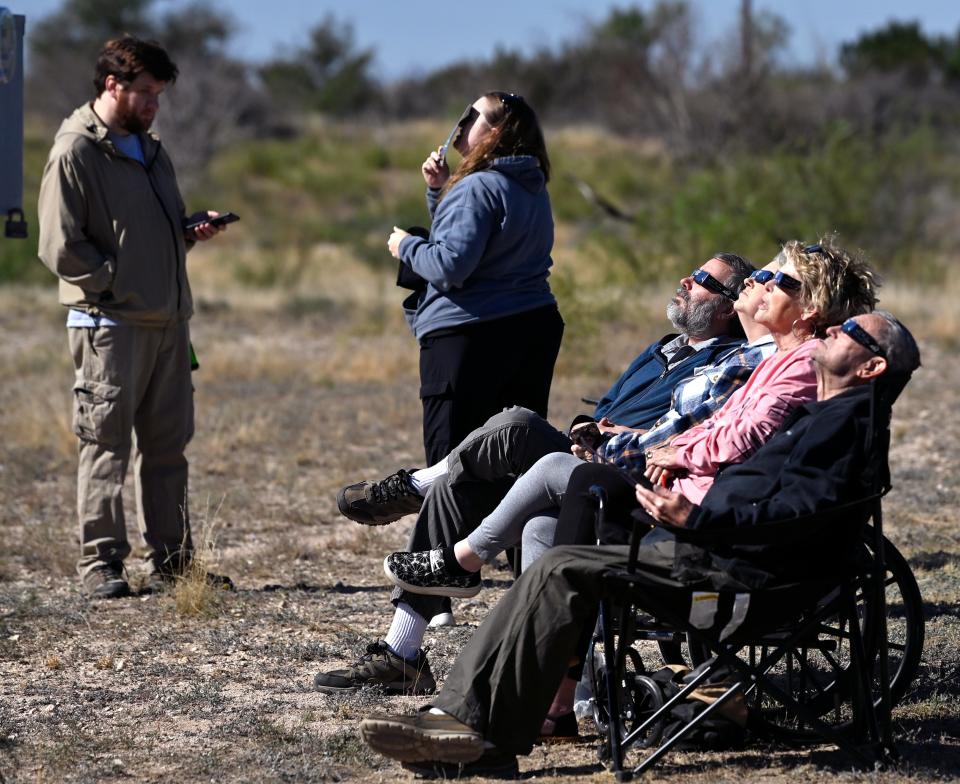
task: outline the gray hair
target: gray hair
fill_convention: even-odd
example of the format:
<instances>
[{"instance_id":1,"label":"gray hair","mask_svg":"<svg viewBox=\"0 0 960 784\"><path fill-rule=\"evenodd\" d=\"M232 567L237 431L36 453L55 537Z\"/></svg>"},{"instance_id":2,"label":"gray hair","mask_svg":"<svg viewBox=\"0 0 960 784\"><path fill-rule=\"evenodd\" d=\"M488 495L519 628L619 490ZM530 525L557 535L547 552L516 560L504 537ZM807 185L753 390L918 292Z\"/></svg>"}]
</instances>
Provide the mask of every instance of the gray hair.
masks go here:
<instances>
[{"instance_id":1,"label":"gray hair","mask_svg":"<svg viewBox=\"0 0 960 784\"><path fill-rule=\"evenodd\" d=\"M881 310L875 310L871 315L879 317L883 322L882 327L870 333L885 351L887 360L889 373L909 375L921 365L920 353L917 343L908 329L895 317L887 311Z\"/></svg>"},{"instance_id":2,"label":"gray hair","mask_svg":"<svg viewBox=\"0 0 960 784\"><path fill-rule=\"evenodd\" d=\"M726 279L722 281L728 288L737 293L743 288L744 281L755 269L752 263L740 255L728 252L717 252L712 257L722 262L730 268L730 274Z\"/></svg>"}]
</instances>

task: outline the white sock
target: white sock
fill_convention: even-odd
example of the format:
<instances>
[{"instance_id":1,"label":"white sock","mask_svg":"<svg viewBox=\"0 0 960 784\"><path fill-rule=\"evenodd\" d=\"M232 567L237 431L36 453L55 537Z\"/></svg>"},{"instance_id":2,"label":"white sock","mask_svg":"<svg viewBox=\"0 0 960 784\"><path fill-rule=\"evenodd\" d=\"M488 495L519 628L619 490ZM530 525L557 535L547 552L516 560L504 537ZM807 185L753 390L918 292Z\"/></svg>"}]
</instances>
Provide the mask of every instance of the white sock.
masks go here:
<instances>
[{"instance_id":1,"label":"white sock","mask_svg":"<svg viewBox=\"0 0 960 784\"><path fill-rule=\"evenodd\" d=\"M446 457L434 465L424 469L420 469L410 474L410 482L414 489L421 495L425 495L426 491L434 481L443 476L448 472Z\"/></svg>"},{"instance_id":2,"label":"white sock","mask_svg":"<svg viewBox=\"0 0 960 784\"><path fill-rule=\"evenodd\" d=\"M417 613L406 603L399 602L393 620L384 641L389 648L397 655L407 660L415 660L421 647L429 619L425 619Z\"/></svg>"}]
</instances>

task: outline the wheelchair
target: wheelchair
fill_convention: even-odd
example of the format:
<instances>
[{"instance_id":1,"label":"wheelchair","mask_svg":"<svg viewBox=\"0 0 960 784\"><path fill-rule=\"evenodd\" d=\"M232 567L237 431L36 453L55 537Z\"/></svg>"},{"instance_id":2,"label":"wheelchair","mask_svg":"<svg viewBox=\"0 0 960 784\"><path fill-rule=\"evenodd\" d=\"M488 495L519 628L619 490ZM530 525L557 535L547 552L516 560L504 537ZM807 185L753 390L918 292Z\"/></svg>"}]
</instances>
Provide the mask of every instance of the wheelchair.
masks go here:
<instances>
[{"instance_id":1,"label":"wheelchair","mask_svg":"<svg viewBox=\"0 0 960 784\"><path fill-rule=\"evenodd\" d=\"M876 663L881 643L877 636L885 627L889 674L890 704L895 705L904 697L918 670L924 642L924 622L922 600L917 583L904 557L884 538L885 576L883 580L886 623L877 617L878 606L871 592L872 573L863 570L857 575L854 595L857 623L869 660ZM648 662L656 658L666 665L702 666L713 655L710 646L690 635L632 607L626 618L613 607L606 611L619 640L612 645L616 659L620 731L622 737L638 725L638 721L662 705L660 690L650 683ZM775 668L773 675L796 700L805 705L822 721L827 721L841 729L849 729L852 721L850 700L852 671L850 618L834 612L821 618L794 642ZM769 699L759 690L749 695L750 729L754 736L791 743L805 742L819 737L807 725L803 716ZM587 670L594 696L594 721L601 735L609 735L608 687L603 675L607 659L601 624L597 626ZM740 654L754 664L783 642L790 630L782 627L750 641ZM871 545L863 542L864 558L872 557ZM648 745L659 739L652 733L645 740ZM820 604L831 602L835 597L827 594ZM806 614L811 615L818 609L813 606Z\"/></svg>"},{"instance_id":2,"label":"wheelchair","mask_svg":"<svg viewBox=\"0 0 960 784\"><path fill-rule=\"evenodd\" d=\"M824 739L844 750L863 767L887 764L897 758L890 720L890 708L903 698L917 673L924 643L924 617L919 588L906 560L883 535L881 498L890 488L886 460L888 440L889 406L875 414L871 466L874 492L866 498L810 516L772 523L732 535L755 542L768 537L788 549L825 541L836 543L837 530L846 531L845 557L835 558L834 571L809 579L782 580L756 590L703 590L716 604L716 617L710 624L696 623L692 611L698 591L673 577L636 569L637 542L647 526L634 525L629 568L606 575L613 600L604 601L586 667L595 692L594 720L605 743L599 754L621 781L644 772L696 728L738 703L746 708L746 728L753 737L795 744ZM677 731L664 733L672 712L711 681L720 686L705 708ZM668 664L693 666L678 693L668 700L646 664L652 656ZM710 534L666 526L677 538L678 546L696 549L711 545ZM593 487L599 523L605 513L603 487ZM636 768L626 764L627 755L635 751L648 752ZM729 531L724 533L724 545L739 546ZM817 558L814 544L807 557Z\"/></svg>"}]
</instances>

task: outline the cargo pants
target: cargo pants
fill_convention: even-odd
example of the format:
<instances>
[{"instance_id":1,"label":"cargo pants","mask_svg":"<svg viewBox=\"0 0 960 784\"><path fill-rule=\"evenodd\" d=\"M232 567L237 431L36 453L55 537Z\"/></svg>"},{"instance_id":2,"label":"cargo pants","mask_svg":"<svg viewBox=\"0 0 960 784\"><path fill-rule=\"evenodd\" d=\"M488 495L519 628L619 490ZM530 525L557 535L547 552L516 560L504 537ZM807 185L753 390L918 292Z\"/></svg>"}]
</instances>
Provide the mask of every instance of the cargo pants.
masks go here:
<instances>
[{"instance_id":1,"label":"cargo pants","mask_svg":"<svg viewBox=\"0 0 960 784\"><path fill-rule=\"evenodd\" d=\"M135 494L139 527L153 568L175 572L192 551L187 500L188 466L184 451L194 432L193 390L190 374L189 328L187 322L167 327L145 327L132 325L68 328L68 337L75 368L73 428L79 439L77 501L81 550L77 571L82 575L97 565L124 560L130 553L123 506L122 489L132 451L134 460Z\"/></svg>"}]
</instances>

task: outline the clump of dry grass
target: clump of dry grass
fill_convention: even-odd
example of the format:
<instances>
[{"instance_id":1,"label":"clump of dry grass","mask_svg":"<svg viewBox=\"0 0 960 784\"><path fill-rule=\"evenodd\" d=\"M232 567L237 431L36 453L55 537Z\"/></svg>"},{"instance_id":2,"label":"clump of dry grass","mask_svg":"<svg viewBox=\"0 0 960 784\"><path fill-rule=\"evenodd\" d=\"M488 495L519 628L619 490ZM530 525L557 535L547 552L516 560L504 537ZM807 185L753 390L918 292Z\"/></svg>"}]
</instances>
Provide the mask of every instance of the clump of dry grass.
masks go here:
<instances>
[{"instance_id":1,"label":"clump of dry grass","mask_svg":"<svg viewBox=\"0 0 960 784\"><path fill-rule=\"evenodd\" d=\"M187 617L212 617L220 613L224 593L232 587L228 581L211 571L217 567L216 519L225 499L222 498L214 511L207 510L205 524L200 527L200 535L195 540L192 558L174 578L172 595L177 614Z\"/></svg>"},{"instance_id":2,"label":"clump of dry grass","mask_svg":"<svg viewBox=\"0 0 960 784\"><path fill-rule=\"evenodd\" d=\"M222 596L227 586L210 579L205 557L195 555L194 559L175 580L173 591L174 604L178 613L183 616L214 616L220 613Z\"/></svg>"}]
</instances>

